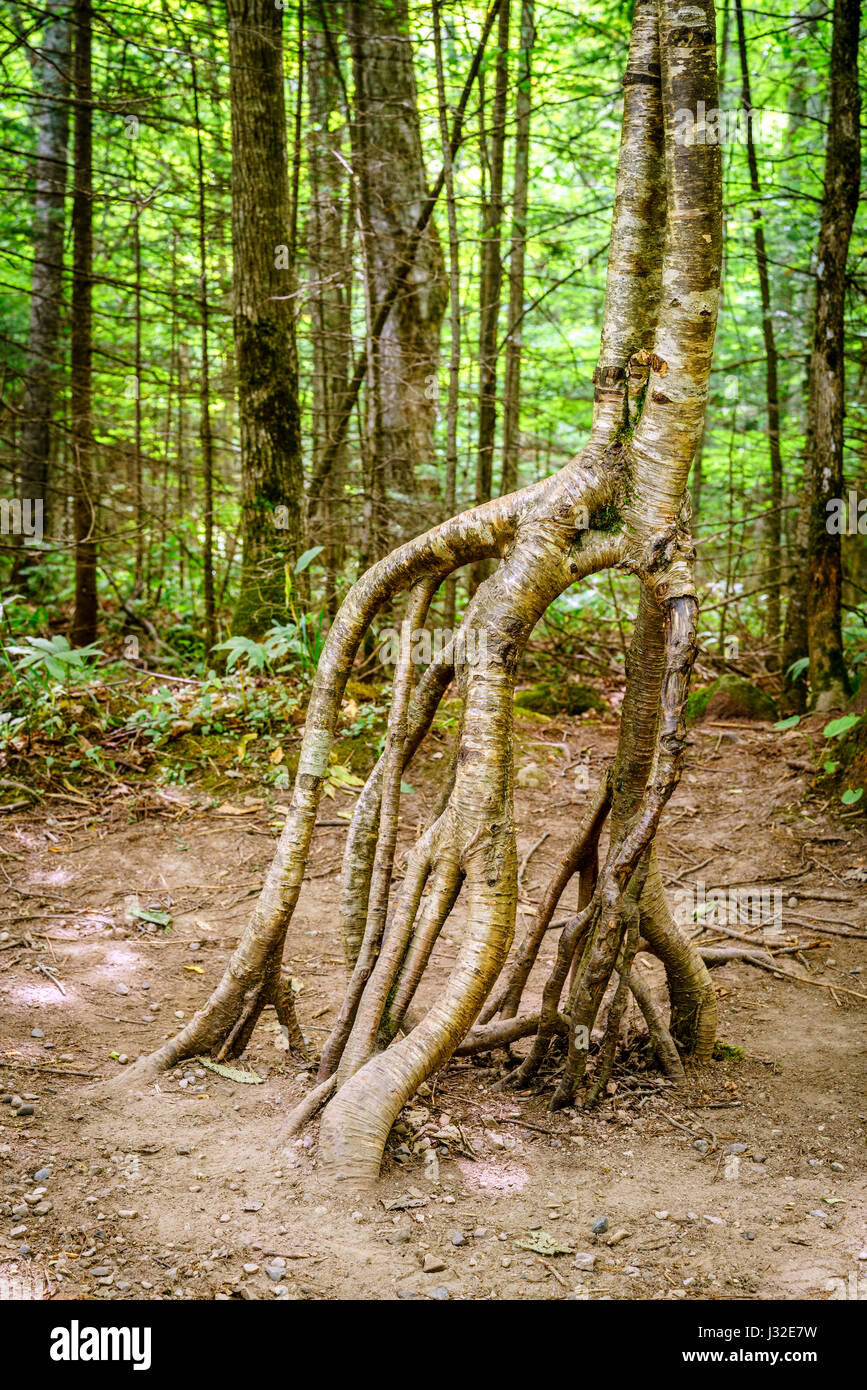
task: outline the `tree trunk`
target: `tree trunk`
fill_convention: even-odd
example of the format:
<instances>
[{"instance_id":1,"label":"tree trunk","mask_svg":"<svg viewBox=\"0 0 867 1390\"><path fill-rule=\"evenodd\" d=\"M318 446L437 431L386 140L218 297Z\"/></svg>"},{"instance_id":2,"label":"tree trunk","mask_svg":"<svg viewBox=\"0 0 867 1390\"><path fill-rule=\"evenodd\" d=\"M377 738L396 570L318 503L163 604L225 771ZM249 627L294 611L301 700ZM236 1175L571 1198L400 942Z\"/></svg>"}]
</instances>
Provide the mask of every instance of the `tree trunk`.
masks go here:
<instances>
[{"instance_id":1,"label":"tree trunk","mask_svg":"<svg viewBox=\"0 0 867 1390\"><path fill-rule=\"evenodd\" d=\"M842 579L840 530L832 524L832 502L844 498L843 464L845 396L845 360L844 315L847 255L860 190L860 96L858 78L860 0L834 0L830 82L830 99L824 182L825 188L818 245L816 317L810 366L805 486L808 503L806 562L806 619L811 691L817 709L826 710L841 706L851 690L842 651L841 616Z\"/></svg>"},{"instance_id":2,"label":"tree trunk","mask_svg":"<svg viewBox=\"0 0 867 1390\"><path fill-rule=\"evenodd\" d=\"M520 377L521 365L525 251L527 234L531 100L531 57L535 37L533 0L522 0L521 31L518 59L515 135L515 158L510 261L509 266L509 324L506 348L503 430L503 452L501 492L505 494L517 488L519 479L520 409L521 392Z\"/></svg>"},{"instance_id":3,"label":"tree trunk","mask_svg":"<svg viewBox=\"0 0 867 1390\"><path fill-rule=\"evenodd\" d=\"M409 36L407 0L352 0L347 12L355 88L355 118L353 122L353 166L365 199L362 213L368 233L368 254L376 303L382 302L425 200L427 185L422 153L413 54ZM413 265L381 330L372 336L379 381L377 455L372 462L378 496L392 500L399 494L401 513L408 518L410 533L418 527L420 473L432 461L440 330L445 304L444 270L438 235L431 221L421 239ZM392 519L378 528L393 537L400 529Z\"/></svg>"},{"instance_id":4,"label":"tree trunk","mask_svg":"<svg viewBox=\"0 0 867 1390\"><path fill-rule=\"evenodd\" d=\"M347 121L339 60L326 6L312 14L307 49L308 108L309 112L308 159L310 198L307 225L307 250L313 350L313 470L320 468L323 456L334 440L341 402L348 384L351 361L351 288L352 278L350 234L344 210L351 198L344 149ZM338 442L333 463L324 484L321 512L322 533L326 539L327 610L332 617L337 609L337 583L345 561L345 447Z\"/></svg>"},{"instance_id":5,"label":"tree trunk","mask_svg":"<svg viewBox=\"0 0 867 1390\"><path fill-rule=\"evenodd\" d=\"M503 0L499 15L497 42L498 47L489 146L483 127L481 133L481 158L489 176L489 193L483 207L480 291L478 426L475 491L475 503L479 505L490 499L492 491L493 463L496 435L496 405L498 338L502 275L501 238L503 215L503 185L508 67L510 0ZM470 590L471 594L485 573L485 566L476 564L470 573Z\"/></svg>"},{"instance_id":6,"label":"tree trunk","mask_svg":"<svg viewBox=\"0 0 867 1390\"><path fill-rule=\"evenodd\" d=\"M275 622L286 621L292 597L294 563L303 546L303 488L293 311L294 269L290 261L291 219L283 84L282 13L270 0L227 0L232 140L233 309L242 472L242 566L240 592L233 620L234 633L258 638Z\"/></svg>"},{"instance_id":7,"label":"tree trunk","mask_svg":"<svg viewBox=\"0 0 867 1390\"><path fill-rule=\"evenodd\" d=\"M290 1120L291 1128L329 1099L319 1134L319 1164L327 1180L363 1186L376 1179L391 1126L405 1103L456 1052L502 1047L504 1039L532 1036L531 1050L508 1079L519 1085L540 1074L556 1083L552 1106L567 1104L584 1083L589 1039L609 982L618 981L587 1097L591 1103L604 1089L615 1054L620 1015L631 990L648 1023L650 1043L670 1075L683 1075L680 1054L706 1062L713 1046L716 1013L706 966L668 913L653 850L659 820L680 776L686 734L683 713L697 643L694 562L686 487L703 426L718 304L722 256L720 148L679 145L674 138L677 112L716 106L716 36L712 3L636 0L628 68L602 343L596 372L594 418L587 445L560 473L447 521L378 562L349 592L331 628L311 694L291 808L252 920L212 997L179 1034L113 1084L130 1088L192 1054L238 1055L266 1003L297 1037L292 993L281 965L285 937L300 891L345 686L356 653L377 613L400 592L409 591L408 624L422 626L437 586L464 564L496 558L497 570L475 591L457 636L415 682L411 654L403 649L395 670L385 749L358 799L347 839L341 886L341 925L351 973L344 1002L320 1061L320 1081ZM518 894L513 794L512 710L520 660L537 620L565 589L590 575L615 566L636 576L640 610L630 654L618 752L545 898L544 910L517 952L511 953ZM408 854L400 886L391 886L403 774L421 742L453 677L464 705L451 768L435 811ZM581 910L562 927L540 1012L523 1020L513 1014L559 897L576 870L581 872ZM426 1012L416 1019L407 1013L440 932L461 893L466 897L465 925L451 973ZM651 950L664 964L671 1005L671 1025L631 967L638 950ZM598 836L610 815L611 843L596 874ZM565 1064L551 1048L565 1031L569 1041ZM574 962L578 962L561 1012L560 999Z\"/></svg>"},{"instance_id":8,"label":"tree trunk","mask_svg":"<svg viewBox=\"0 0 867 1390\"><path fill-rule=\"evenodd\" d=\"M445 515L454 515L457 503L456 495L458 462L457 430L459 409L461 345L460 258L452 156L449 134L440 18L441 0L432 0L432 16L434 33L438 110L446 192L449 256L448 262L450 347L446 423L446 460L444 493ZM443 623L445 628L451 630L454 626L456 607L456 580L452 575L446 581L444 590Z\"/></svg>"},{"instance_id":9,"label":"tree trunk","mask_svg":"<svg viewBox=\"0 0 867 1390\"><path fill-rule=\"evenodd\" d=\"M50 531L52 420L60 367L58 358L59 326L63 297L63 259L66 176L69 125L70 53L69 0L46 0L47 23L39 46L32 52L31 67L35 94L36 153L34 174L33 257L27 363L19 441L18 483L21 500L42 501L44 531ZM14 559L12 582L17 583L27 554L22 547Z\"/></svg>"},{"instance_id":10,"label":"tree trunk","mask_svg":"<svg viewBox=\"0 0 867 1390\"><path fill-rule=\"evenodd\" d=\"M70 397L71 437L73 456L75 567L75 604L70 633L72 645L86 645L96 640L98 619L96 526L98 498L96 494L93 461L92 386L92 274L93 252L92 198L92 128L93 106L91 79L92 22L91 0L75 0L74 11L75 38L74 79L75 99L72 227L73 231L73 264Z\"/></svg>"},{"instance_id":11,"label":"tree trunk","mask_svg":"<svg viewBox=\"0 0 867 1390\"><path fill-rule=\"evenodd\" d=\"M199 283L199 303L201 342L200 394L200 439L204 502L203 589L205 616L205 638L208 651L216 643L217 635L213 564L214 453L210 409L209 319L207 264L207 240L204 160L196 60L190 55L197 156Z\"/></svg>"},{"instance_id":12,"label":"tree trunk","mask_svg":"<svg viewBox=\"0 0 867 1390\"><path fill-rule=\"evenodd\" d=\"M765 352L766 406L770 468L770 506L766 525L768 599L765 630L774 658L780 635L782 570L781 559L781 531L783 488L783 469L780 446L780 420L778 374L778 357L773 323L768 258L765 243L760 184L753 129L749 65L743 13L742 0L735 0L742 87L741 100L746 122L746 150L754 204L752 211L755 254L762 312L762 328Z\"/></svg>"}]
</instances>

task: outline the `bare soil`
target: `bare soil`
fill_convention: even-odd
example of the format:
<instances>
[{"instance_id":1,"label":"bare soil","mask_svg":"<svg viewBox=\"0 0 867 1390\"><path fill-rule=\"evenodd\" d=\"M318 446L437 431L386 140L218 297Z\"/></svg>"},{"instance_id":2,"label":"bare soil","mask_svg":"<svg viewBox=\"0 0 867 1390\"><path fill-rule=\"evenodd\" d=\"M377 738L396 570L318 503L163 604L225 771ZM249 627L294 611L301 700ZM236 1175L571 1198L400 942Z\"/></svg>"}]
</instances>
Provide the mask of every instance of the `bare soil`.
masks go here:
<instances>
[{"instance_id":1,"label":"bare soil","mask_svg":"<svg viewBox=\"0 0 867 1390\"><path fill-rule=\"evenodd\" d=\"M867 1297L867 1234L864 1210L867 1107L863 1086L867 940L822 932L867 930L864 820L809 798L809 749L801 732L706 724L694 732L686 773L663 823L660 858L671 888L763 882L784 892L783 946L800 940L803 954L779 956L783 968L814 983L794 983L736 962L713 972L720 996L719 1039L733 1051L675 1090L633 1052L596 1111L546 1112L547 1094L496 1091L503 1058L454 1062L417 1098L405 1126L392 1136L379 1189L362 1199L322 1186L316 1168L315 1126L283 1148L283 1117L310 1085L310 1072L287 1054L274 1017L261 1023L241 1065L256 1071L263 1084L243 1084L188 1063L138 1100L103 1100L90 1087L169 1035L215 984L257 892L288 797L237 778L220 806L201 789L173 788L48 800L36 812L4 816L0 846L4 894L0 965L0 1090L19 1095L35 1112L21 1119L0 1105L0 1281L40 1270L58 1297L84 1299L176 1298L763 1299ZM590 719L519 720L519 859L534 847L522 877L519 933L587 801L575 771L589 757L591 784L615 746L614 725ZM337 926L337 874L345 831L340 824L317 829L306 887L288 941L303 1025L315 1055L339 1006L344 976ZM404 848L432 798L444 762L435 737L413 777ZM428 997L454 956L461 923L454 920L437 949ZM532 978L528 1004L538 998L555 943L551 938ZM169 911L171 930L133 916L136 907ZM327 803L322 816L335 819L352 804L349 792Z\"/></svg>"}]
</instances>

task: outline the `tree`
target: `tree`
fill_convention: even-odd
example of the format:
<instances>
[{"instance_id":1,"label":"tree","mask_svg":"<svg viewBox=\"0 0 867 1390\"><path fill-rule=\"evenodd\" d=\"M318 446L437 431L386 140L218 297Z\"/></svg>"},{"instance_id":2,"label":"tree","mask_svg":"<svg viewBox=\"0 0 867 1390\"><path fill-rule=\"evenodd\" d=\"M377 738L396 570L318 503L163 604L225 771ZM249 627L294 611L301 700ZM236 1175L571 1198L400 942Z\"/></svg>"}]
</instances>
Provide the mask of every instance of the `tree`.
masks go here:
<instances>
[{"instance_id":1,"label":"tree","mask_svg":"<svg viewBox=\"0 0 867 1390\"><path fill-rule=\"evenodd\" d=\"M75 105L72 225L73 233L73 266L70 394L71 438L73 457L75 564L75 605L70 634L72 645L88 645L96 639L98 617L96 528L97 524L97 500L93 462L92 376L93 211L92 166L93 102L91 79L92 33L92 0L74 0L75 43L74 72Z\"/></svg>"},{"instance_id":2,"label":"tree","mask_svg":"<svg viewBox=\"0 0 867 1390\"><path fill-rule=\"evenodd\" d=\"M816 298L814 331L809 367L805 465L793 577L788 604L784 659L787 666L808 654L811 691L817 710L838 708L851 691L843 654L841 626L842 571L840 530L830 523L833 509L843 498L843 457L845 401L845 350L844 318L847 258L860 191L860 95L858 82L859 0L834 0L830 72L830 95L821 222L816 253Z\"/></svg>"},{"instance_id":3,"label":"tree","mask_svg":"<svg viewBox=\"0 0 867 1390\"><path fill-rule=\"evenodd\" d=\"M348 101L333 34L324 5L314 18L308 41L307 74L308 81L310 202L307 230L309 291L312 308L313 386L313 461L316 468L334 435L340 403L346 390L351 364L351 225L344 210L351 202L344 144L349 115ZM329 587L325 605L331 615L336 611L336 584L345 559L346 508L343 493L345 478L345 446L340 444L325 484L320 513L327 544L325 561Z\"/></svg>"},{"instance_id":4,"label":"tree","mask_svg":"<svg viewBox=\"0 0 867 1390\"><path fill-rule=\"evenodd\" d=\"M346 9L353 68L354 104L352 127L353 163L369 285L374 305L384 300L401 253L410 240L428 185L422 153L415 74L406 0L352 0ZM372 556L381 555L386 536L397 531L383 514L386 495L401 502L411 524L417 521L419 474L432 460L440 331L445 305L445 282L441 248L434 223L430 220L419 240L413 261L380 332L370 332L374 371L367 381L372 393L371 466Z\"/></svg>"},{"instance_id":5,"label":"tree","mask_svg":"<svg viewBox=\"0 0 867 1390\"><path fill-rule=\"evenodd\" d=\"M290 259L291 223L283 82L282 11L269 0L227 0L232 138L233 313L241 444L243 553L240 591L232 627L236 634L259 637L275 621L285 620L291 594L294 563L303 548L304 520L296 355L293 319L294 268Z\"/></svg>"},{"instance_id":6,"label":"tree","mask_svg":"<svg viewBox=\"0 0 867 1390\"><path fill-rule=\"evenodd\" d=\"M293 1123L331 1096L320 1129L320 1165L330 1177L362 1184L375 1179L390 1126L419 1085L457 1051L477 1051L532 1034L533 1048L512 1077L520 1084L537 1074L560 1032L569 1039L553 1105L569 1104L585 1073L587 1040L611 976L618 975L596 1091L613 1063L620 1015L630 988L648 1019L652 1040L666 1070L681 1073L679 1053L706 1061L713 1046L716 1017L713 991L701 955L670 918L655 861L654 840L662 812L679 779L685 739L683 711L696 645L697 606L686 487L703 424L717 313L721 259L721 171L718 145L677 143L675 113L716 105L716 34L712 0L683 11L670 0L637 0L625 80L624 115L593 426L585 449L558 473L521 492L478 506L404 545L367 572L348 594L330 632L310 700L291 809L251 922L211 999L173 1039L134 1066L119 1084L132 1086L191 1054L238 1055L265 1002L275 999L285 1019L292 1010L292 994L275 989L284 940L300 889L345 683L355 654L377 610L404 590L410 629L423 625L436 589L458 565L497 558L497 570L477 589L454 639L414 686L410 644L404 643L396 668L385 750L357 802L344 860L341 917L350 980L340 1015L321 1057L320 1079ZM534 626L554 598L579 580L616 565L638 580L639 616L632 642L618 751L529 934L511 956L517 898L511 726L513 693L520 659ZM436 815L411 850L402 884L389 903L402 773L418 747L453 676L463 700L463 715L449 781ZM521 1018L516 1006L557 899L577 866L589 871L584 907L564 926L540 1013ZM466 898L466 927L454 968L439 998L421 1019L408 1010L434 944L460 893ZM664 965L673 1007L669 1031L632 966L645 942ZM610 848L596 878L591 869L604 820L611 825ZM562 1013L559 1002L573 961L575 966Z\"/></svg>"},{"instance_id":7,"label":"tree","mask_svg":"<svg viewBox=\"0 0 867 1390\"><path fill-rule=\"evenodd\" d=\"M524 273L526 249L531 105L531 57L535 37L533 0L523 0L521 12L521 28L517 79L515 157L510 259L509 264L509 324L506 347L503 436L502 493L512 492L519 484L520 374L524 304Z\"/></svg>"},{"instance_id":8,"label":"tree","mask_svg":"<svg viewBox=\"0 0 867 1390\"><path fill-rule=\"evenodd\" d=\"M27 375L22 406L22 422L20 438L19 491L22 499L41 500L47 514L51 497L50 476L54 409L59 371L59 334L63 295L63 255L69 107L71 36L68 0L49 0L46 6L47 20L40 46L32 51L31 68L36 99L36 154L34 176L33 247ZM13 569L13 583L18 581L25 552L20 551Z\"/></svg>"}]
</instances>

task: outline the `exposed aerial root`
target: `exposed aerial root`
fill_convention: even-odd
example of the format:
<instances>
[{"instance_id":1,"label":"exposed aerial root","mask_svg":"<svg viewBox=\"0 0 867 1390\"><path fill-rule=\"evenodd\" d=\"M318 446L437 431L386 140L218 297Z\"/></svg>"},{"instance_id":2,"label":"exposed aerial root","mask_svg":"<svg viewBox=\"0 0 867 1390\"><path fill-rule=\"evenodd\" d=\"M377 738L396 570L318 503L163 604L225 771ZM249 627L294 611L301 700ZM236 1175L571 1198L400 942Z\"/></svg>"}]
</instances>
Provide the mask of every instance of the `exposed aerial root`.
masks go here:
<instances>
[{"instance_id":1,"label":"exposed aerial root","mask_svg":"<svg viewBox=\"0 0 867 1390\"><path fill-rule=\"evenodd\" d=\"M534 921L517 949L503 986L483 1012L480 1022L487 1023L498 1013L505 1019L514 1017L542 943L564 891L575 874L582 874L596 859L598 842L610 805L610 775L606 774L597 789L585 813L577 833L549 886L545 891Z\"/></svg>"},{"instance_id":2,"label":"exposed aerial root","mask_svg":"<svg viewBox=\"0 0 867 1390\"><path fill-rule=\"evenodd\" d=\"M684 1068L661 1009L654 999L650 987L634 967L629 973L629 987L647 1023L650 1037L651 1046L657 1057L664 1074L672 1080L683 1080L685 1076Z\"/></svg>"}]
</instances>

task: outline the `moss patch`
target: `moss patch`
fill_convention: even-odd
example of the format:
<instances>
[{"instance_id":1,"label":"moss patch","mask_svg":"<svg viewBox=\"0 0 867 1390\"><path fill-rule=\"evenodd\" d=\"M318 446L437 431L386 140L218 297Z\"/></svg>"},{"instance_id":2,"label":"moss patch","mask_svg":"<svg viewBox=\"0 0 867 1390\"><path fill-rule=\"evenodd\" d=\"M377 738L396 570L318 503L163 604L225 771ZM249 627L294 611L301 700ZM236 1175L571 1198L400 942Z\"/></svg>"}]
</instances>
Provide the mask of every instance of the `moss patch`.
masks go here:
<instances>
[{"instance_id":1,"label":"moss patch","mask_svg":"<svg viewBox=\"0 0 867 1390\"><path fill-rule=\"evenodd\" d=\"M598 691L591 687L567 681L559 682L542 682L517 692L514 698L515 708L549 715L558 714L579 715L591 709L604 714L606 707Z\"/></svg>"},{"instance_id":2,"label":"moss patch","mask_svg":"<svg viewBox=\"0 0 867 1390\"><path fill-rule=\"evenodd\" d=\"M719 678L709 686L695 691L688 697L685 710L686 723L692 724L706 719L772 721L779 719L778 707L772 698L745 679L730 674Z\"/></svg>"}]
</instances>

